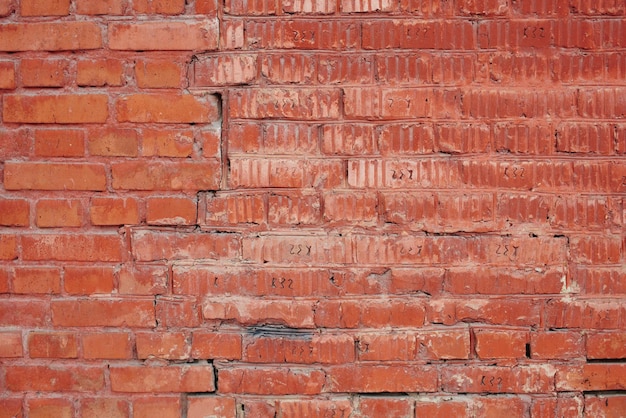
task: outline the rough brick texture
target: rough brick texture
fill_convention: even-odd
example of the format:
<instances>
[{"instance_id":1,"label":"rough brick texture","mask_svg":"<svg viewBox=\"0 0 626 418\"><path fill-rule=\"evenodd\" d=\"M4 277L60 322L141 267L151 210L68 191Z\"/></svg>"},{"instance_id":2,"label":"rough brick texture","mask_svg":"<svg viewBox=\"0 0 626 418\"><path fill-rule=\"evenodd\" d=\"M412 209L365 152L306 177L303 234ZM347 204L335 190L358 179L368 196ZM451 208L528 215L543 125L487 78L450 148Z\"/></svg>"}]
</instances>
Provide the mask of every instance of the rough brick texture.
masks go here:
<instances>
[{"instance_id":1,"label":"rough brick texture","mask_svg":"<svg viewBox=\"0 0 626 418\"><path fill-rule=\"evenodd\" d=\"M626 5L619 0L0 0L0 417L414 417L625 417L626 405Z\"/></svg>"}]
</instances>

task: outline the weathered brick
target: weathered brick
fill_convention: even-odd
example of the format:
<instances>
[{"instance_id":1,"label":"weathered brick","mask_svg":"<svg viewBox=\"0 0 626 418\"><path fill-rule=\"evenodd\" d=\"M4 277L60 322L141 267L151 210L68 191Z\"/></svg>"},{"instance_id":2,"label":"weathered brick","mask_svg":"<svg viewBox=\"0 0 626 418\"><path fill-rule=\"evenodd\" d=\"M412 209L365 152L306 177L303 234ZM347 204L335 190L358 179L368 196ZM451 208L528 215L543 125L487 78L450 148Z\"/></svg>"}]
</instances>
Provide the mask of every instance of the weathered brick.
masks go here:
<instances>
[{"instance_id":1,"label":"weathered brick","mask_svg":"<svg viewBox=\"0 0 626 418\"><path fill-rule=\"evenodd\" d=\"M102 36L100 27L94 22L68 22L63 23L43 22L30 22L26 24L16 23L0 25L0 51L14 52L21 51L64 51L97 49L102 47Z\"/></svg>"},{"instance_id":2,"label":"weathered brick","mask_svg":"<svg viewBox=\"0 0 626 418\"><path fill-rule=\"evenodd\" d=\"M204 51L217 49L218 43L217 37L218 33L216 19L207 19L203 22L191 21L187 22L181 21L155 21L139 23L109 23L109 47L114 50L136 50L140 51L149 50L200 50Z\"/></svg>"},{"instance_id":3,"label":"weathered brick","mask_svg":"<svg viewBox=\"0 0 626 418\"><path fill-rule=\"evenodd\" d=\"M5 96L3 100L3 121L11 123L31 123L35 124L48 123L64 124L81 123L105 123L108 117L108 96L100 94L81 94L77 95L59 95L55 96L47 95L15 95Z\"/></svg>"},{"instance_id":4,"label":"weathered brick","mask_svg":"<svg viewBox=\"0 0 626 418\"><path fill-rule=\"evenodd\" d=\"M148 366L128 366L110 367L111 390L115 392L139 393L184 392L211 392L215 390L214 381L214 370L212 365L195 364L181 366L175 365L158 367Z\"/></svg>"}]
</instances>

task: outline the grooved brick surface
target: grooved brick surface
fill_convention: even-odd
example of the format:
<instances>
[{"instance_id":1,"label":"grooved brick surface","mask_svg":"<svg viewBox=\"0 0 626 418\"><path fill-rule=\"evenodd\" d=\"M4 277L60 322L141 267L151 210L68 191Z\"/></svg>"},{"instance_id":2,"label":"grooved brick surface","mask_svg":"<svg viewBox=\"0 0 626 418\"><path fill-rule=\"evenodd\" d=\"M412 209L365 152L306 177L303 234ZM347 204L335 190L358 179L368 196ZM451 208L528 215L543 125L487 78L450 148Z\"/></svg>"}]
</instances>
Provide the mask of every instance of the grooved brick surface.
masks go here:
<instances>
[{"instance_id":1,"label":"grooved brick surface","mask_svg":"<svg viewBox=\"0 0 626 418\"><path fill-rule=\"evenodd\" d=\"M0 0L0 416L148 418L253 417L625 417L626 413L626 5L622 0L343 0Z\"/></svg>"}]
</instances>

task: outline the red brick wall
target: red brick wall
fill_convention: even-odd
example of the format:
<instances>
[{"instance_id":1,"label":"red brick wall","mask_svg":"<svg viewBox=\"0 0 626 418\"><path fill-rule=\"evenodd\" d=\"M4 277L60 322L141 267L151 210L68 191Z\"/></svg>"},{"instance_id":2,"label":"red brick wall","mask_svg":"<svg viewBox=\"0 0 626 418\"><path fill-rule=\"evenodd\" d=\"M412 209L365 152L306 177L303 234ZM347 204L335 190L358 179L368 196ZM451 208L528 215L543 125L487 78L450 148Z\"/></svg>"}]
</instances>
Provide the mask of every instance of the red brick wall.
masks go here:
<instances>
[{"instance_id":1,"label":"red brick wall","mask_svg":"<svg viewBox=\"0 0 626 418\"><path fill-rule=\"evenodd\" d=\"M0 416L63 417L401 417L616 417L626 415L626 295L624 213L626 190L626 8L623 0L223 0L0 0Z\"/></svg>"}]
</instances>

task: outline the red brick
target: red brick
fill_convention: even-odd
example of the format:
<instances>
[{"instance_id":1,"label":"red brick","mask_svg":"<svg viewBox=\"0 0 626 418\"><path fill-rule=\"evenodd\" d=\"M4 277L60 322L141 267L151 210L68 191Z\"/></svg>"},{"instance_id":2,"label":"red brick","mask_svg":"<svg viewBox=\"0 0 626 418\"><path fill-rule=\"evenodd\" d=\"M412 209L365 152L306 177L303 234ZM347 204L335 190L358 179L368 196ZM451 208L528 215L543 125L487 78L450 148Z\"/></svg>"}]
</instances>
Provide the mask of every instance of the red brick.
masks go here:
<instances>
[{"instance_id":1,"label":"red brick","mask_svg":"<svg viewBox=\"0 0 626 418\"><path fill-rule=\"evenodd\" d=\"M6 376L6 387L11 391L64 392L96 392L104 389L104 368L81 365L82 366L73 366L52 364L45 366L26 365L22 366L10 366L5 368Z\"/></svg>"},{"instance_id":2,"label":"red brick","mask_svg":"<svg viewBox=\"0 0 626 418\"><path fill-rule=\"evenodd\" d=\"M233 320L243 325L269 324L284 325L296 328L314 328L313 313L314 315L314 307L312 302L304 301L296 301L252 299L244 300L239 299L225 300L207 300L203 303L202 312L204 319L222 321Z\"/></svg>"},{"instance_id":3,"label":"red brick","mask_svg":"<svg viewBox=\"0 0 626 418\"><path fill-rule=\"evenodd\" d=\"M14 0L1 0L0 3L0 17L5 17L11 14L15 9L15 5L13 1Z\"/></svg>"},{"instance_id":4,"label":"red brick","mask_svg":"<svg viewBox=\"0 0 626 418\"><path fill-rule=\"evenodd\" d=\"M469 15L494 16L508 14L508 5L506 0L462 0L456 5L462 14Z\"/></svg>"},{"instance_id":5,"label":"red brick","mask_svg":"<svg viewBox=\"0 0 626 418\"><path fill-rule=\"evenodd\" d=\"M476 355L481 359L502 358L526 358L526 344L528 344L529 335L527 331L495 329L474 329Z\"/></svg>"},{"instance_id":6,"label":"red brick","mask_svg":"<svg viewBox=\"0 0 626 418\"><path fill-rule=\"evenodd\" d=\"M30 417L37 418L50 418L54 417L63 418L72 418L74 415L74 407L70 399L58 398L31 398L26 401Z\"/></svg>"},{"instance_id":7,"label":"red brick","mask_svg":"<svg viewBox=\"0 0 626 418\"><path fill-rule=\"evenodd\" d=\"M95 15L123 15L125 8L125 0L101 0L95 3L90 0L76 0L76 10L78 14Z\"/></svg>"},{"instance_id":8,"label":"red brick","mask_svg":"<svg viewBox=\"0 0 626 418\"><path fill-rule=\"evenodd\" d=\"M202 23L194 21L184 22L160 22L156 21L140 23L109 23L109 47L114 50L136 50L140 51L151 50L199 50L204 51L217 49L218 43L218 30L216 20L208 19Z\"/></svg>"},{"instance_id":9,"label":"red brick","mask_svg":"<svg viewBox=\"0 0 626 418\"><path fill-rule=\"evenodd\" d=\"M20 14L23 16L64 16L69 14L70 0L51 0L43 3L36 0L22 0L20 3Z\"/></svg>"},{"instance_id":10,"label":"red brick","mask_svg":"<svg viewBox=\"0 0 626 418\"><path fill-rule=\"evenodd\" d=\"M359 125L355 124L345 125L325 125L323 128L321 149L323 153L333 155L353 155L374 154L377 149L375 132L372 126L368 125Z\"/></svg>"},{"instance_id":11,"label":"red brick","mask_svg":"<svg viewBox=\"0 0 626 418\"><path fill-rule=\"evenodd\" d=\"M232 118L259 119L293 119L297 120L326 119L336 119L339 115L339 106L340 92L336 89L309 89L265 88L261 89L233 89L229 98L229 113Z\"/></svg>"},{"instance_id":12,"label":"red brick","mask_svg":"<svg viewBox=\"0 0 626 418\"><path fill-rule=\"evenodd\" d=\"M527 401L518 397L502 398L485 398L480 399L476 402L475 413L479 416L487 418L496 418L504 416L519 417L527 416L529 406Z\"/></svg>"},{"instance_id":13,"label":"red brick","mask_svg":"<svg viewBox=\"0 0 626 418\"><path fill-rule=\"evenodd\" d=\"M111 391L116 392L145 393L190 392L211 392L215 390L214 381L214 370L212 365L174 365L158 367L145 366L110 367Z\"/></svg>"},{"instance_id":14,"label":"red brick","mask_svg":"<svg viewBox=\"0 0 626 418\"><path fill-rule=\"evenodd\" d=\"M332 236L328 237L295 235L285 236L268 235L258 237L244 238L242 245L243 259L263 263L306 265L317 263L353 263L353 257L351 244L346 237Z\"/></svg>"},{"instance_id":15,"label":"red brick","mask_svg":"<svg viewBox=\"0 0 626 418\"><path fill-rule=\"evenodd\" d=\"M16 130L0 130L0 151L5 158L8 159L14 157L25 157L30 155L32 142L31 136L29 131L24 129L20 129Z\"/></svg>"},{"instance_id":16,"label":"red brick","mask_svg":"<svg viewBox=\"0 0 626 418\"><path fill-rule=\"evenodd\" d=\"M167 259L213 259L232 258L238 255L240 246L239 240L230 234L208 233L199 234L185 233L167 233L148 230L135 230L132 237L134 254L138 261L153 261Z\"/></svg>"},{"instance_id":17,"label":"red brick","mask_svg":"<svg viewBox=\"0 0 626 418\"><path fill-rule=\"evenodd\" d=\"M0 27L0 51L14 52L21 51L65 51L98 49L102 47L102 36L100 27L94 22L77 22L50 23L46 22L29 22L25 24L5 24ZM51 4L47 2L39 4Z\"/></svg>"},{"instance_id":18,"label":"red brick","mask_svg":"<svg viewBox=\"0 0 626 418\"><path fill-rule=\"evenodd\" d=\"M76 267L66 266L64 269L63 281L64 285L64 289L68 294L83 295L98 294L96 293L109 294L115 289L114 281L114 269L111 267Z\"/></svg>"},{"instance_id":19,"label":"red brick","mask_svg":"<svg viewBox=\"0 0 626 418\"><path fill-rule=\"evenodd\" d=\"M174 15L183 13L185 8L185 0L135 0L133 3L133 10L141 14L157 14Z\"/></svg>"},{"instance_id":20,"label":"red brick","mask_svg":"<svg viewBox=\"0 0 626 418\"><path fill-rule=\"evenodd\" d=\"M20 326L21 327L34 327L44 326L48 324L50 320L49 303L39 300L4 299L0 301L0 325L10 327Z\"/></svg>"},{"instance_id":21,"label":"red brick","mask_svg":"<svg viewBox=\"0 0 626 418\"><path fill-rule=\"evenodd\" d=\"M270 194L268 198L267 220L270 225L315 225L321 223L322 212L322 204L318 193L298 193L294 192L284 193L276 192Z\"/></svg>"},{"instance_id":22,"label":"red brick","mask_svg":"<svg viewBox=\"0 0 626 418\"><path fill-rule=\"evenodd\" d=\"M373 223L377 221L377 212L378 202L377 195L373 193L347 192L336 192L324 194L324 219L328 222L344 222L352 224L369 223Z\"/></svg>"},{"instance_id":23,"label":"red brick","mask_svg":"<svg viewBox=\"0 0 626 418\"><path fill-rule=\"evenodd\" d=\"M398 49L475 49L477 44L474 30L469 21L457 21L425 22L417 20L397 20L377 19L377 20L365 23L362 30L362 45L364 49L386 49L391 48Z\"/></svg>"},{"instance_id":24,"label":"red brick","mask_svg":"<svg viewBox=\"0 0 626 418\"><path fill-rule=\"evenodd\" d=\"M380 417L384 416L405 417L412 417L414 401L409 398L395 398L391 399L379 398L373 398L361 397L359 404L359 408L363 417Z\"/></svg>"},{"instance_id":25,"label":"red brick","mask_svg":"<svg viewBox=\"0 0 626 418\"><path fill-rule=\"evenodd\" d=\"M198 59L193 61L191 66L192 76L192 84L195 86L213 86L230 85L247 84L253 82L257 77L257 55L251 54L239 54L235 55L229 55L203 56Z\"/></svg>"},{"instance_id":26,"label":"red brick","mask_svg":"<svg viewBox=\"0 0 626 418\"><path fill-rule=\"evenodd\" d=\"M109 86L122 86L124 83L124 65L122 61L114 59L96 59L92 60L82 60L78 61L77 66L76 82L78 86L92 86L96 87ZM106 0L97 3L98 5L103 4ZM108 0L111 1L119 1L117 0Z\"/></svg>"},{"instance_id":27,"label":"red brick","mask_svg":"<svg viewBox=\"0 0 626 418\"><path fill-rule=\"evenodd\" d=\"M549 365L518 366L513 368L504 366L450 366L442 370L441 381L441 386L444 391L455 393L551 393L554 389L554 367Z\"/></svg>"},{"instance_id":28,"label":"red brick","mask_svg":"<svg viewBox=\"0 0 626 418\"><path fill-rule=\"evenodd\" d=\"M196 14L207 14L214 15L218 9L217 0L196 0L195 3Z\"/></svg>"},{"instance_id":29,"label":"red brick","mask_svg":"<svg viewBox=\"0 0 626 418\"><path fill-rule=\"evenodd\" d=\"M380 392L397 392L401 391L420 392L436 392L438 379L436 370L430 366L408 364L400 365L351 365L332 366L327 372L329 379L325 390L332 393L339 392L359 392L363 393Z\"/></svg>"},{"instance_id":30,"label":"red brick","mask_svg":"<svg viewBox=\"0 0 626 418\"><path fill-rule=\"evenodd\" d=\"M120 294L149 295L164 294L168 293L168 272L166 266L144 265L131 265L121 269L118 274L118 289Z\"/></svg>"},{"instance_id":31,"label":"red brick","mask_svg":"<svg viewBox=\"0 0 626 418\"><path fill-rule=\"evenodd\" d=\"M88 139L87 144L90 156L106 156L135 157L138 155L138 148L139 140L137 131L129 129L123 129L108 128L104 129L90 130L87 135Z\"/></svg>"},{"instance_id":32,"label":"red brick","mask_svg":"<svg viewBox=\"0 0 626 418\"><path fill-rule=\"evenodd\" d=\"M23 397L17 398L11 398L7 396L0 400L0 410L4 414L2 418L15 418L13 417L21 418L23 413Z\"/></svg>"},{"instance_id":33,"label":"red brick","mask_svg":"<svg viewBox=\"0 0 626 418\"><path fill-rule=\"evenodd\" d=\"M288 395L292 394L303 395L313 395L321 393L325 382L324 372L319 369L312 369L285 367L227 367L219 369L219 391L225 394L233 393L267 395Z\"/></svg>"},{"instance_id":34,"label":"red brick","mask_svg":"<svg viewBox=\"0 0 626 418\"><path fill-rule=\"evenodd\" d=\"M56 268L45 268L41 267L35 268L28 268L22 267L16 269L14 273L13 288L13 293L34 294L58 294L61 290L61 283L60 270Z\"/></svg>"},{"instance_id":35,"label":"red brick","mask_svg":"<svg viewBox=\"0 0 626 418\"><path fill-rule=\"evenodd\" d=\"M151 328L155 326L155 310L153 302L149 300L97 299L58 299L52 301L50 305L53 321L56 326L75 327L138 327Z\"/></svg>"},{"instance_id":36,"label":"red brick","mask_svg":"<svg viewBox=\"0 0 626 418\"><path fill-rule=\"evenodd\" d=\"M78 348L77 339L75 334L63 332L31 332L28 336L28 349L30 358L77 358Z\"/></svg>"},{"instance_id":37,"label":"red brick","mask_svg":"<svg viewBox=\"0 0 626 418\"><path fill-rule=\"evenodd\" d=\"M586 353L588 359L621 359L626 358L626 331L611 331L609 332L594 332L587 334L586 341Z\"/></svg>"},{"instance_id":38,"label":"red brick","mask_svg":"<svg viewBox=\"0 0 626 418\"><path fill-rule=\"evenodd\" d=\"M225 226L230 225L245 224L249 227L253 224L264 224L266 220L266 206L264 194L253 194L246 191L245 193L228 193L218 192L215 194L208 194L206 197L206 214L200 213L199 219L204 218L204 222L209 225L221 225Z\"/></svg>"},{"instance_id":39,"label":"red brick","mask_svg":"<svg viewBox=\"0 0 626 418\"><path fill-rule=\"evenodd\" d=\"M135 74L138 87L143 88L177 88L181 87L181 82L183 73L182 64L169 60L137 60L135 63Z\"/></svg>"},{"instance_id":40,"label":"red brick","mask_svg":"<svg viewBox=\"0 0 626 418\"><path fill-rule=\"evenodd\" d=\"M149 162L136 160L116 163L111 164L113 189L138 190L213 190L218 189L221 173L218 161L200 162Z\"/></svg>"},{"instance_id":41,"label":"red brick","mask_svg":"<svg viewBox=\"0 0 626 418\"><path fill-rule=\"evenodd\" d=\"M580 357L584 355L583 342L583 337L579 333L567 332L533 332L530 336L531 351L530 354L532 359L568 359Z\"/></svg>"},{"instance_id":42,"label":"red brick","mask_svg":"<svg viewBox=\"0 0 626 418\"><path fill-rule=\"evenodd\" d=\"M60 130L35 130L35 140L34 151L36 156L45 157L81 157L85 155L84 132L79 130L65 129Z\"/></svg>"},{"instance_id":43,"label":"red brick","mask_svg":"<svg viewBox=\"0 0 626 418\"><path fill-rule=\"evenodd\" d=\"M392 119L423 118L431 115L430 103L432 100L432 93L428 90L406 89L388 89L353 87L355 88L344 88L344 111L347 117L357 119L375 120L380 119Z\"/></svg>"},{"instance_id":44,"label":"red brick","mask_svg":"<svg viewBox=\"0 0 626 418\"><path fill-rule=\"evenodd\" d=\"M340 2L341 8L342 13L353 13L376 12L387 12L396 11L397 5L391 0L377 0L366 2L359 1L355 0L349 0Z\"/></svg>"},{"instance_id":45,"label":"red brick","mask_svg":"<svg viewBox=\"0 0 626 418\"><path fill-rule=\"evenodd\" d=\"M23 59L20 64L20 69L22 84L26 87L62 87L67 84L67 74L69 67L69 62L64 60Z\"/></svg>"},{"instance_id":46,"label":"red brick","mask_svg":"<svg viewBox=\"0 0 626 418\"><path fill-rule=\"evenodd\" d=\"M416 401L415 406L415 416L420 418L423 417L465 417L469 416L469 406L467 402L454 398L444 397L446 398L436 398L420 400Z\"/></svg>"},{"instance_id":47,"label":"red brick","mask_svg":"<svg viewBox=\"0 0 626 418\"><path fill-rule=\"evenodd\" d=\"M5 226L28 226L30 221L30 205L28 201L23 199L0 199L0 225Z\"/></svg>"},{"instance_id":48,"label":"red brick","mask_svg":"<svg viewBox=\"0 0 626 418\"><path fill-rule=\"evenodd\" d=\"M56 234L41 234L39 235L30 235L22 237L23 252L22 258L26 260L91 261L121 261L124 255L123 251L121 238L117 235L104 234L100 235Z\"/></svg>"},{"instance_id":49,"label":"red brick","mask_svg":"<svg viewBox=\"0 0 626 418\"><path fill-rule=\"evenodd\" d=\"M527 326L539 325L542 305L539 301L523 299L499 298L488 299L484 298L463 299L453 304L457 321L481 322L494 325Z\"/></svg>"},{"instance_id":50,"label":"red brick","mask_svg":"<svg viewBox=\"0 0 626 418\"><path fill-rule=\"evenodd\" d=\"M174 157L184 158L194 155L194 133L190 130L167 130L161 129L157 130L151 129L147 129L143 131L142 140L142 155L147 156Z\"/></svg>"},{"instance_id":51,"label":"red brick","mask_svg":"<svg viewBox=\"0 0 626 418\"><path fill-rule=\"evenodd\" d=\"M294 334L288 338L284 338L280 335L272 336L271 335L248 338L244 341L244 351L243 360L250 363L302 363L309 364L313 363L330 364L339 364L350 363L355 360L354 347L354 341L352 337L327 334L311 336Z\"/></svg>"},{"instance_id":52,"label":"red brick","mask_svg":"<svg viewBox=\"0 0 626 418\"><path fill-rule=\"evenodd\" d=\"M139 205L136 199L132 198L102 197L95 197L91 200L90 211L90 220L93 225L109 226L118 225L135 225L140 223Z\"/></svg>"},{"instance_id":53,"label":"red brick","mask_svg":"<svg viewBox=\"0 0 626 418\"><path fill-rule=\"evenodd\" d=\"M165 328L182 327L188 328L193 327L198 327L201 323L201 309L200 305L195 297L172 296L162 296L157 298L156 307L156 318L157 322L160 326Z\"/></svg>"},{"instance_id":54,"label":"red brick","mask_svg":"<svg viewBox=\"0 0 626 418\"><path fill-rule=\"evenodd\" d=\"M187 94L136 94L121 97L117 102L117 118L119 122L156 123L206 123L215 121L219 116L217 99L212 94L205 97L198 97Z\"/></svg>"},{"instance_id":55,"label":"red brick","mask_svg":"<svg viewBox=\"0 0 626 418\"><path fill-rule=\"evenodd\" d=\"M135 333L137 355L138 359L158 358L172 360L181 360L189 358L190 347L189 339L185 333L181 332L168 332L166 333L161 332L157 333Z\"/></svg>"},{"instance_id":56,"label":"red brick","mask_svg":"<svg viewBox=\"0 0 626 418\"><path fill-rule=\"evenodd\" d=\"M238 360L242 358L242 339L240 335L223 332L210 332L197 330L193 332L191 357L195 359L213 359Z\"/></svg>"},{"instance_id":57,"label":"red brick","mask_svg":"<svg viewBox=\"0 0 626 418\"><path fill-rule=\"evenodd\" d=\"M572 259L581 264L591 264L595 265L602 264L611 264L618 263L621 258L621 240L617 237L609 235L599 236L588 236L578 236L572 237L571 242Z\"/></svg>"},{"instance_id":58,"label":"red brick","mask_svg":"<svg viewBox=\"0 0 626 418\"><path fill-rule=\"evenodd\" d=\"M576 299L572 300L562 299L549 300L546 306L544 317L545 326L551 328L566 328L603 329L615 329L623 328L626 320L626 306L617 299Z\"/></svg>"},{"instance_id":59,"label":"red brick","mask_svg":"<svg viewBox=\"0 0 626 418\"><path fill-rule=\"evenodd\" d=\"M104 416L112 418L125 418L129 416L129 406L128 401L122 399L112 398L86 398L81 400L79 411L80 416Z\"/></svg>"},{"instance_id":60,"label":"red brick","mask_svg":"<svg viewBox=\"0 0 626 418\"><path fill-rule=\"evenodd\" d=\"M83 209L81 200L66 199L64 200L39 200L36 204L36 225L41 228L58 227L80 227L83 222Z\"/></svg>"},{"instance_id":61,"label":"red brick","mask_svg":"<svg viewBox=\"0 0 626 418\"><path fill-rule=\"evenodd\" d=\"M148 224L159 225L192 225L196 224L197 212L197 202L192 199L180 197L155 197L147 199L147 207L146 220Z\"/></svg>"},{"instance_id":62,"label":"red brick","mask_svg":"<svg viewBox=\"0 0 626 418\"><path fill-rule=\"evenodd\" d=\"M13 332L7 331L0 333L0 358L19 358L23 356L22 337L21 332Z\"/></svg>"},{"instance_id":63,"label":"red brick","mask_svg":"<svg viewBox=\"0 0 626 418\"><path fill-rule=\"evenodd\" d=\"M0 269L0 293L9 293L10 291L10 286L11 274L9 270L10 269Z\"/></svg>"},{"instance_id":64,"label":"red brick","mask_svg":"<svg viewBox=\"0 0 626 418\"><path fill-rule=\"evenodd\" d=\"M137 398L133 400L133 418L149 418L157 416L164 418L181 418L182 416L181 400L180 396L169 396L165 397L149 397Z\"/></svg>"},{"instance_id":65,"label":"red brick","mask_svg":"<svg viewBox=\"0 0 626 418\"><path fill-rule=\"evenodd\" d=\"M83 358L88 359L128 359L133 358L133 346L131 342L131 334L126 332L96 332L82 335Z\"/></svg>"},{"instance_id":66,"label":"red brick","mask_svg":"<svg viewBox=\"0 0 626 418\"><path fill-rule=\"evenodd\" d=\"M17 245L17 241L16 236L3 234L0 237L0 260L12 260L18 258Z\"/></svg>"},{"instance_id":67,"label":"red brick","mask_svg":"<svg viewBox=\"0 0 626 418\"><path fill-rule=\"evenodd\" d=\"M584 412L589 416L609 418L620 418L626 409L626 396L621 395L607 396L596 396L590 395L585 397L585 401Z\"/></svg>"},{"instance_id":68,"label":"red brick","mask_svg":"<svg viewBox=\"0 0 626 418\"><path fill-rule=\"evenodd\" d=\"M220 416L227 417L236 416L236 402L235 398L229 397L200 397L192 396L188 398L187 405L187 418L203 418L207 416Z\"/></svg>"},{"instance_id":69,"label":"red brick","mask_svg":"<svg viewBox=\"0 0 626 418\"><path fill-rule=\"evenodd\" d=\"M335 398L328 400L315 398L313 399L279 400L278 405L279 416L288 417L303 417L320 418L336 416L343 417L347 417L354 413L350 400L347 399Z\"/></svg>"},{"instance_id":70,"label":"red brick","mask_svg":"<svg viewBox=\"0 0 626 418\"><path fill-rule=\"evenodd\" d=\"M336 50L354 49L358 46L359 32L359 27L355 22L326 19L320 19L269 20L256 20L250 19L245 22L245 31L248 48L263 49Z\"/></svg>"},{"instance_id":71,"label":"red brick","mask_svg":"<svg viewBox=\"0 0 626 418\"><path fill-rule=\"evenodd\" d=\"M59 95L55 96L41 95L35 95L5 96L3 102L3 121L10 123L54 123L59 124L82 123L104 123L108 116L108 96L99 94L83 94L79 95Z\"/></svg>"},{"instance_id":72,"label":"red brick","mask_svg":"<svg viewBox=\"0 0 626 418\"><path fill-rule=\"evenodd\" d=\"M574 396L570 397L548 398L536 398L532 400L530 413L532 417L547 417L560 416L569 418L573 418L583 416L583 411L584 401L581 396Z\"/></svg>"},{"instance_id":73,"label":"red brick","mask_svg":"<svg viewBox=\"0 0 626 418\"><path fill-rule=\"evenodd\" d=\"M595 364L571 365L562 365L556 366L557 371L556 376L556 391L595 391L624 390L626 387L626 365L622 364L607 363L605 364L599 363Z\"/></svg>"}]
</instances>

